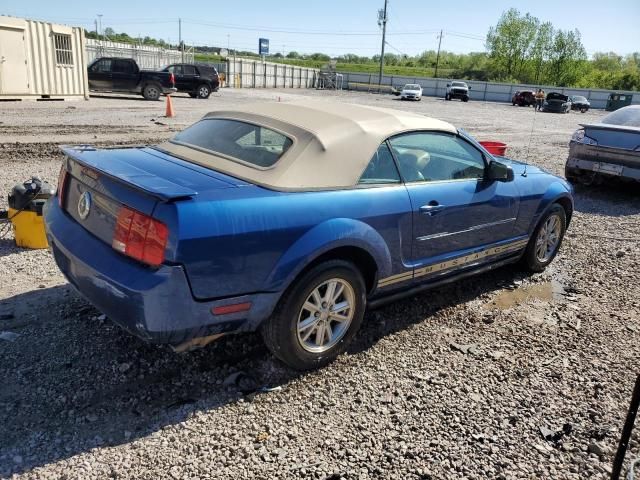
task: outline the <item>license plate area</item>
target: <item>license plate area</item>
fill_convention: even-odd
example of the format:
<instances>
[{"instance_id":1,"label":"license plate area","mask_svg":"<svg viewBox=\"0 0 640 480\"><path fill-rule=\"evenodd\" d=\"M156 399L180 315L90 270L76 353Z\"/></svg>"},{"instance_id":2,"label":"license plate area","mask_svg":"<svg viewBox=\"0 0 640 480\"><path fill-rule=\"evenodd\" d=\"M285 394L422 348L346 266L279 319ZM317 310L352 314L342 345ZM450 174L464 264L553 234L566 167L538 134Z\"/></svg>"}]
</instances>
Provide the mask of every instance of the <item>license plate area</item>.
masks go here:
<instances>
[{"instance_id":1,"label":"license plate area","mask_svg":"<svg viewBox=\"0 0 640 480\"><path fill-rule=\"evenodd\" d=\"M621 176L624 168L625 167L621 165L617 165L606 163L598 162L593 164L593 171L595 172L604 173L612 175Z\"/></svg>"}]
</instances>

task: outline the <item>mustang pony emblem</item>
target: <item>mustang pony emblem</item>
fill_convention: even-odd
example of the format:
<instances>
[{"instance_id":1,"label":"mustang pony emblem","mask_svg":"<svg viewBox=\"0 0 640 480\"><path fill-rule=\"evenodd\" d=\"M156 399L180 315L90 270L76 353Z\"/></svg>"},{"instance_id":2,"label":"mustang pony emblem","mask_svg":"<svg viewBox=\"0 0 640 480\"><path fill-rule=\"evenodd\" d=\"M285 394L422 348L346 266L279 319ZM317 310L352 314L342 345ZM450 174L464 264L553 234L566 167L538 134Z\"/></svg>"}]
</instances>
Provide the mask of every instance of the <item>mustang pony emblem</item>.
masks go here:
<instances>
[{"instance_id":1,"label":"mustang pony emblem","mask_svg":"<svg viewBox=\"0 0 640 480\"><path fill-rule=\"evenodd\" d=\"M79 217L83 220L87 218L90 212L91 207L92 199L90 192L86 190L81 196L78 202L77 209Z\"/></svg>"}]
</instances>

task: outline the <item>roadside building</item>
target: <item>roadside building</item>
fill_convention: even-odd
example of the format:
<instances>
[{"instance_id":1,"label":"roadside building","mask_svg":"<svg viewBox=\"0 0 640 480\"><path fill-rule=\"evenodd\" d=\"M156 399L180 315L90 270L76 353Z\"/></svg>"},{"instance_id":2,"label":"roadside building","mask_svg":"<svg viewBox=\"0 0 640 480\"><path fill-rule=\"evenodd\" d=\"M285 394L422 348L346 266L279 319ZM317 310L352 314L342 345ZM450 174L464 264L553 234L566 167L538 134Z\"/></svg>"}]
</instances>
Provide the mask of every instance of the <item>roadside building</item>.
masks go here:
<instances>
[{"instance_id":1,"label":"roadside building","mask_svg":"<svg viewBox=\"0 0 640 480\"><path fill-rule=\"evenodd\" d=\"M88 99L89 94L88 90L87 77L85 40L83 28L6 16L0 16L0 100L45 99Z\"/></svg>"}]
</instances>

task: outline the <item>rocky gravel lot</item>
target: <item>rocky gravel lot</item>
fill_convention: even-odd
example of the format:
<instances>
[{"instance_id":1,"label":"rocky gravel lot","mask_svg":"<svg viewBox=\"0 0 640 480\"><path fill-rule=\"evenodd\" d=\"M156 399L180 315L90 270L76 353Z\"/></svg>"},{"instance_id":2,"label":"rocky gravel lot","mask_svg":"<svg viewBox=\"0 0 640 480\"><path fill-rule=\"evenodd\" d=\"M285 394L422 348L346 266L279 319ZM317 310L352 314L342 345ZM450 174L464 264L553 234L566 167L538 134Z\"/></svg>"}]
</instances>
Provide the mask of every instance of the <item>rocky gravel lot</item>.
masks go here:
<instances>
[{"instance_id":1,"label":"rocky gravel lot","mask_svg":"<svg viewBox=\"0 0 640 480\"><path fill-rule=\"evenodd\" d=\"M91 479L219 478L404 479L562 479L607 478L640 363L640 194L637 187L579 188L576 192L576 212L558 258L545 273L529 276L514 268L506 268L401 301L366 315L363 327L350 351L324 370L299 375L271 358L256 334L224 339L199 351L178 355L166 348L147 345L117 328L69 287L47 252L16 249L10 236L0 240L0 332L17 334L0 337L0 476L12 478ZM176 119L164 119L164 103L112 97L94 97L88 102L0 103L0 209L6 208L6 196L12 185L35 174L55 184L61 158L56 145L65 143L124 144L153 143L167 138L208 111L243 102L292 99L307 96L403 108L450 121L482 139L503 141L511 145L508 153L562 175L568 142L578 123L598 119L603 111L564 115L542 114L505 104L448 102L428 97L417 103L402 103L392 97L363 94L284 90L224 90L206 101L175 97ZM639 425L626 461L640 455Z\"/></svg>"}]
</instances>

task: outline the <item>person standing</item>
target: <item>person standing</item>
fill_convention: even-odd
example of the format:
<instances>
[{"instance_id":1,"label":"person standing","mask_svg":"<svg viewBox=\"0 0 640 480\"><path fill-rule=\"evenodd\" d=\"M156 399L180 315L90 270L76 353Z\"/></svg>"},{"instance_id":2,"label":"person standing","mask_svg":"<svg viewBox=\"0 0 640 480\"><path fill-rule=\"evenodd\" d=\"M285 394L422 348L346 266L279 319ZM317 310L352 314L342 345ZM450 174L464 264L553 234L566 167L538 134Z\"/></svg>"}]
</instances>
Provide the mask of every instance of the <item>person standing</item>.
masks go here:
<instances>
[{"instance_id":1,"label":"person standing","mask_svg":"<svg viewBox=\"0 0 640 480\"><path fill-rule=\"evenodd\" d=\"M536 105L536 109L541 112L544 103L545 95L545 94L543 90L539 88L535 95Z\"/></svg>"}]
</instances>

